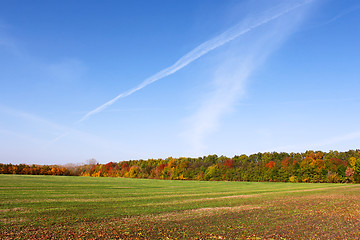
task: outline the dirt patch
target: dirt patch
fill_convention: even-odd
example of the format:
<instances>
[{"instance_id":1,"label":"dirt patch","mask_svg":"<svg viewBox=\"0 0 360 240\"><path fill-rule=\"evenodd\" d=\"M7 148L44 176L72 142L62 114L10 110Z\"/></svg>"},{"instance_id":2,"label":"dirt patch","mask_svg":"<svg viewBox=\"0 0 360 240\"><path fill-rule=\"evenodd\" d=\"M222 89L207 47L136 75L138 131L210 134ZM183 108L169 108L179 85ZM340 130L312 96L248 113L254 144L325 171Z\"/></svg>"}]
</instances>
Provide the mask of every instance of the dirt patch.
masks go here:
<instances>
[{"instance_id":1,"label":"dirt patch","mask_svg":"<svg viewBox=\"0 0 360 240\"><path fill-rule=\"evenodd\" d=\"M349 186L340 186L338 187L325 187L321 188L309 189L295 190L287 191L283 191L287 193L300 192L306 192L319 191L324 190L335 189L340 188L351 187Z\"/></svg>"},{"instance_id":2,"label":"dirt patch","mask_svg":"<svg viewBox=\"0 0 360 240\"><path fill-rule=\"evenodd\" d=\"M122 220L129 222L148 221L164 222L171 221L182 221L187 220L207 217L215 215L220 215L226 213L233 213L262 208L260 206L246 205L242 205L244 206L226 207L203 208L172 212L160 214L154 214L142 216L135 217L123 218Z\"/></svg>"},{"instance_id":3,"label":"dirt patch","mask_svg":"<svg viewBox=\"0 0 360 240\"><path fill-rule=\"evenodd\" d=\"M16 212L26 212L30 209L24 208L12 208L10 209L0 209L0 213Z\"/></svg>"},{"instance_id":4,"label":"dirt patch","mask_svg":"<svg viewBox=\"0 0 360 240\"><path fill-rule=\"evenodd\" d=\"M254 197L260 194L256 194L254 195L239 195L225 196L214 198L203 198L205 199L212 200L219 199L223 199L238 198L247 198Z\"/></svg>"},{"instance_id":5,"label":"dirt patch","mask_svg":"<svg viewBox=\"0 0 360 240\"><path fill-rule=\"evenodd\" d=\"M0 218L0 222L7 224L20 223L30 221L26 218L2 218L1 220Z\"/></svg>"},{"instance_id":6,"label":"dirt patch","mask_svg":"<svg viewBox=\"0 0 360 240\"><path fill-rule=\"evenodd\" d=\"M204 208L189 210L186 212L193 213L203 213L203 212L207 213L211 213L228 212L236 212L246 210L258 209L262 207L258 206L248 205L242 205L244 206L226 207L220 207L208 208Z\"/></svg>"}]
</instances>

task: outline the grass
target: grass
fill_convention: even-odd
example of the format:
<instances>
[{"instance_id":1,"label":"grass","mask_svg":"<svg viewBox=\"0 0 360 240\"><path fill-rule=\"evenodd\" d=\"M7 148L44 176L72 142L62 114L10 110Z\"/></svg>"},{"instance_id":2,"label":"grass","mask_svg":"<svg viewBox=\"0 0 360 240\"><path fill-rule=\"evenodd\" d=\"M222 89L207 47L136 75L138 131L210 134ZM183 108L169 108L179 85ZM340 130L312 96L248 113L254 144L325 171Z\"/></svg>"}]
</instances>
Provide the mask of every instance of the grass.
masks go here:
<instances>
[{"instance_id":1,"label":"grass","mask_svg":"<svg viewBox=\"0 0 360 240\"><path fill-rule=\"evenodd\" d=\"M360 185L352 184L326 184L230 182L180 181L139 179L45 176L0 175L0 239L44 239L48 238L67 239L79 238L88 239L199 239L355 239L360 239Z\"/></svg>"}]
</instances>

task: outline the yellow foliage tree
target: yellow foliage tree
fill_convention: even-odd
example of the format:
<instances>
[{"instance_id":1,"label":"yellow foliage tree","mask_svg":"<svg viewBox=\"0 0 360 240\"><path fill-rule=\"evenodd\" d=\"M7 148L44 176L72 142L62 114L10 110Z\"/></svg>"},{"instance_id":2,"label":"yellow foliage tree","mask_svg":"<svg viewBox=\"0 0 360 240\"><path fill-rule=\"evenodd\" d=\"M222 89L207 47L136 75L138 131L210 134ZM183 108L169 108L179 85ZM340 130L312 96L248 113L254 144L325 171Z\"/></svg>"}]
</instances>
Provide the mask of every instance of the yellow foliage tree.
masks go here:
<instances>
[{"instance_id":1,"label":"yellow foliage tree","mask_svg":"<svg viewBox=\"0 0 360 240\"><path fill-rule=\"evenodd\" d=\"M355 167L357 159L354 157L350 157L349 162L350 166L353 168Z\"/></svg>"}]
</instances>

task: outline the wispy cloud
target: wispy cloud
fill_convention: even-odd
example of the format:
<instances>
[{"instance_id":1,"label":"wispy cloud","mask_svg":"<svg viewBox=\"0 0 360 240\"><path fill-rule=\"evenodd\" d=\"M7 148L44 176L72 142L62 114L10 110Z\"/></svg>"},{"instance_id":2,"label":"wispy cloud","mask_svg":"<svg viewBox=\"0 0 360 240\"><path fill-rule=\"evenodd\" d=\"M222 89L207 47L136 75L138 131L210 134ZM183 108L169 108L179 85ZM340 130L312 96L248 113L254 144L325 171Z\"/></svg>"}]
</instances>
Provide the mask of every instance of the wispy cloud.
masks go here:
<instances>
[{"instance_id":1,"label":"wispy cloud","mask_svg":"<svg viewBox=\"0 0 360 240\"><path fill-rule=\"evenodd\" d=\"M356 11L360 10L360 5L355 5L350 8L343 11L339 13L335 16L329 20L321 24L320 26L326 25L336 21L341 18L355 11ZM318 25L317 27L319 27Z\"/></svg>"},{"instance_id":2,"label":"wispy cloud","mask_svg":"<svg viewBox=\"0 0 360 240\"><path fill-rule=\"evenodd\" d=\"M327 139L325 140L316 144L314 144L315 147L319 147L320 148L333 145L344 142L357 139L360 139L360 131L356 131L358 132L352 132L344 135L332 137L333 138ZM358 146L353 146L356 147Z\"/></svg>"},{"instance_id":3,"label":"wispy cloud","mask_svg":"<svg viewBox=\"0 0 360 240\"><path fill-rule=\"evenodd\" d=\"M78 81L82 79L85 74L87 70L87 68L84 63L79 60L75 59L65 59L61 61L56 63L51 63L43 64L43 68L47 75L55 82L60 82L69 83Z\"/></svg>"},{"instance_id":4,"label":"wispy cloud","mask_svg":"<svg viewBox=\"0 0 360 240\"><path fill-rule=\"evenodd\" d=\"M345 98L323 98L325 99L318 98L301 100L293 101L276 101L278 102L272 101L266 101L258 103L237 103L236 106L269 106L288 105L306 105L321 104L330 103L349 102L355 102L360 101L360 97L349 97ZM319 96L314 96L317 97Z\"/></svg>"},{"instance_id":5,"label":"wispy cloud","mask_svg":"<svg viewBox=\"0 0 360 240\"><path fill-rule=\"evenodd\" d=\"M242 59L241 63L234 66L234 64L238 60L233 59L223 64L217 71L214 78L215 88L217 88L207 95L196 112L185 120L186 129L182 134L185 139L190 142L193 149L196 153L196 155L203 154L202 151L205 150L204 139L207 136L217 130L220 124L220 117L227 113L231 112L233 109L233 104L243 93L245 81L251 72L253 67L250 59Z\"/></svg>"},{"instance_id":6,"label":"wispy cloud","mask_svg":"<svg viewBox=\"0 0 360 240\"><path fill-rule=\"evenodd\" d=\"M346 151L346 150L358 148L359 145L349 145L349 141L360 140L360 131L355 131L353 132L341 135L335 136L320 140L312 142L308 142L286 145L274 147L273 148L264 150L263 152L277 151L292 152L303 152L310 149L315 150L329 151L330 150L342 150ZM352 144L354 144L353 141Z\"/></svg>"},{"instance_id":7,"label":"wispy cloud","mask_svg":"<svg viewBox=\"0 0 360 240\"><path fill-rule=\"evenodd\" d=\"M53 122L38 116L34 114L19 110L8 107L0 104L0 113L15 117L16 118L25 120L26 122L30 122L38 124L40 124L44 127L46 126L51 128L57 131L57 132L62 131L64 131L69 128Z\"/></svg>"},{"instance_id":8,"label":"wispy cloud","mask_svg":"<svg viewBox=\"0 0 360 240\"><path fill-rule=\"evenodd\" d=\"M4 119L0 123L0 129L1 161L4 162L8 161L13 163L17 162L38 163L57 163L65 161L71 161L76 162L83 161L87 158L100 156L99 152L106 152L100 155L107 160L105 156L115 158L110 154L115 152L127 154L126 152L131 146L124 147L125 143L114 140L108 140L102 137L53 122L52 120L46 119L35 114L12 108L0 104L0 119ZM59 143L58 141L62 137L70 135L66 140ZM57 135L62 132L64 132L53 140L49 142L49 138ZM59 144L51 144L56 141ZM119 146L124 146L120 150Z\"/></svg>"},{"instance_id":9,"label":"wispy cloud","mask_svg":"<svg viewBox=\"0 0 360 240\"><path fill-rule=\"evenodd\" d=\"M10 136L15 137L18 141L19 139L24 140L28 142L39 143L40 141L39 139L32 136L14 131L6 129L2 129L0 125L0 134L4 136Z\"/></svg>"},{"instance_id":10,"label":"wispy cloud","mask_svg":"<svg viewBox=\"0 0 360 240\"><path fill-rule=\"evenodd\" d=\"M261 26L257 23L268 23L270 19L274 20L278 18L284 17L263 28L247 39L239 39L227 49L229 53L224 56L220 57L220 63L213 75L212 81L214 86L214 90L206 96L200 106L194 114L186 119L185 129L182 134L186 140L190 142L194 155L205 154L206 150L206 139L209 135L217 130L220 125L221 118L235 108L237 100L245 94L245 85L249 77L286 38L296 28L303 18L305 12L297 10L296 14L286 15L285 13L298 8L302 4L298 4L288 8L287 12L283 10L277 13L272 11L256 17L262 19L246 19L245 21L250 22L249 25ZM257 24L250 24L253 22Z\"/></svg>"},{"instance_id":11,"label":"wispy cloud","mask_svg":"<svg viewBox=\"0 0 360 240\"><path fill-rule=\"evenodd\" d=\"M16 41L7 33L9 28L11 28L11 26L7 24L6 24L0 20L0 50L2 47L2 49L15 55L20 55L20 52L16 44Z\"/></svg>"},{"instance_id":12,"label":"wispy cloud","mask_svg":"<svg viewBox=\"0 0 360 240\"><path fill-rule=\"evenodd\" d=\"M24 41L13 36L12 31L12 26L4 23L0 19L0 50L4 50L13 59L18 63L18 72L27 76L32 75L37 75L36 81L50 82L67 84L73 82L80 80L85 74L87 70L87 66L80 60L74 57L63 59L55 59L51 61L42 59L30 52L28 48L24 47Z\"/></svg>"},{"instance_id":13,"label":"wispy cloud","mask_svg":"<svg viewBox=\"0 0 360 240\"><path fill-rule=\"evenodd\" d=\"M300 7L305 4L309 3L312 0L307 0L294 3L290 6L286 5L280 6L276 8L270 9L267 13L260 16L252 20L253 21L242 22L232 27L226 31L219 35L201 44L197 47L182 57L176 62L172 65L151 76L134 88L120 94L114 98L105 103L84 115L81 119L76 122L79 123L89 118L89 117L102 111L106 108L113 104L118 100L125 97L129 96L138 91L153 83L178 71L207 53L243 35L252 30L257 28L282 16Z\"/></svg>"}]
</instances>

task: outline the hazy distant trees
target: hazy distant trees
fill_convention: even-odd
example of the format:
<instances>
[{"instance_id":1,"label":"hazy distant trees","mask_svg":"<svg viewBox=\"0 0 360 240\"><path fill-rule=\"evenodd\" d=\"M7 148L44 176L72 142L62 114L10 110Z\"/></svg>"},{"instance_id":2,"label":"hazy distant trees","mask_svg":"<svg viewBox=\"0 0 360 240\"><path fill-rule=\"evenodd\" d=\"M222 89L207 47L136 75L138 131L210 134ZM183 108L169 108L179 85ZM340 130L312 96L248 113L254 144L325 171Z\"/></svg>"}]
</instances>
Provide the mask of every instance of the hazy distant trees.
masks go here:
<instances>
[{"instance_id":1,"label":"hazy distant trees","mask_svg":"<svg viewBox=\"0 0 360 240\"><path fill-rule=\"evenodd\" d=\"M62 175L66 176L67 175L71 175L69 169L63 166L51 165L31 165L21 164L17 165L9 164L1 164L0 162L0 174L13 174L34 175Z\"/></svg>"}]
</instances>

